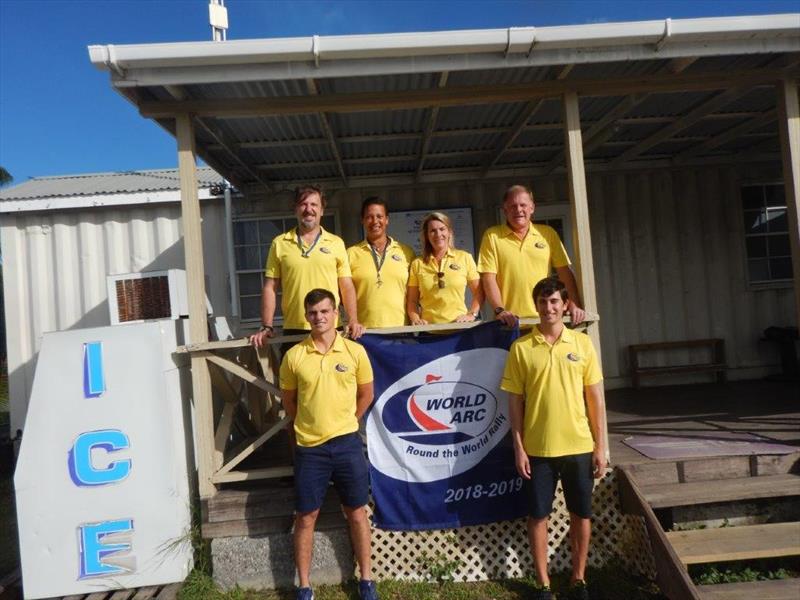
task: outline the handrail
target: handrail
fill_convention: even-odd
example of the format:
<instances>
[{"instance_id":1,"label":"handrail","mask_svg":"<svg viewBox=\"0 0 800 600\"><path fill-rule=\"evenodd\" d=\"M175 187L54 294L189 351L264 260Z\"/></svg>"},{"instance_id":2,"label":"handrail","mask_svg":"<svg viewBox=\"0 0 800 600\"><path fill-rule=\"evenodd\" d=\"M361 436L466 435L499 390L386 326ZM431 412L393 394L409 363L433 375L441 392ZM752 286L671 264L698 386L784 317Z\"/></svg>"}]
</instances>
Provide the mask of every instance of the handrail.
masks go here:
<instances>
[{"instance_id":1,"label":"handrail","mask_svg":"<svg viewBox=\"0 0 800 600\"><path fill-rule=\"evenodd\" d=\"M477 322L436 324L367 329L366 333L380 335L445 331L468 329L483 323L483 321L475 321ZM213 350L223 350L250 346L250 341L246 338L222 341L213 341L201 343L192 343L177 347L175 353L179 354L192 353ZM299 342L306 338L306 334L273 337L266 340L267 344L281 344L289 342ZM600 321L599 314L587 312L585 319L578 327L595 323ZM519 318L519 325L524 326L539 324L540 318ZM571 317L564 317L564 323L571 323Z\"/></svg>"}]
</instances>

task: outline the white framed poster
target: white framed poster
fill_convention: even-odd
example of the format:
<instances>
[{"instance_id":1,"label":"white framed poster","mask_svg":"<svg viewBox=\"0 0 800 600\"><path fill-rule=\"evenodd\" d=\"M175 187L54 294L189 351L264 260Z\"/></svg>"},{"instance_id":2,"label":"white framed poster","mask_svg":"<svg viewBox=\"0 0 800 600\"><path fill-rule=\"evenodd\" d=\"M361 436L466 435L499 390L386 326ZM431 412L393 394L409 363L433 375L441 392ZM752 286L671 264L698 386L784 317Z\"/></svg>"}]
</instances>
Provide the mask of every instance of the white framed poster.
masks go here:
<instances>
[{"instance_id":1,"label":"white framed poster","mask_svg":"<svg viewBox=\"0 0 800 600\"><path fill-rule=\"evenodd\" d=\"M412 247L417 255L421 255L422 249L420 239L420 228L423 220L432 210L413 210L409 211L390 211L389 216L388 236ZM452 221L455 236L453 241L456 248L469 252L475 257L475 244L471 208L467 207L437 209L433 210L446 214Z\"/></svg>"}]
</instances>

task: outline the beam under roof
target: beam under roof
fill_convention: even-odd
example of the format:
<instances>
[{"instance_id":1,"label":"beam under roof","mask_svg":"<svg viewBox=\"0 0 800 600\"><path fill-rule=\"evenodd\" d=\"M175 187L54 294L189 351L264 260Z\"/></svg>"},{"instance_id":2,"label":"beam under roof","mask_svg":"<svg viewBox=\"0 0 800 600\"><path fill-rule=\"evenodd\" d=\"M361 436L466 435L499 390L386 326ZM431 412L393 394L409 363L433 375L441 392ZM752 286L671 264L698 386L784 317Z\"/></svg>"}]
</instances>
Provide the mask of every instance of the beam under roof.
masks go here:
<instances>
[{"instance_id":1,"label":"beam under roof","mask_svg":"<svg viewBox=\"0 0 800 600\"><path fill-rule=\"evenodd\" d=\"M707 115L729 104L749 92L750 88L736 87L719 93L696 106L685 115L639 142L633 147L627 150L610 162L614 167L622 163L628 161L660 143L669 139L676 133L694 124Z\"/></svg>"},{"instance_id":2,"label":"beam under roof","mask_svg":"<svg viewBox=\"0 0 800 600\"><path fill-rule=\"evenodd\" d=\"M733 85L748 87L760 85L772 85L783 78L800 76L796 67L785 69L758 69L709 73L684 73L670 76L654 75L630 78L571 80L554 80L502 86L466 86L405 91L402 95L395 92L378 92L263 98L225 98L209 100L160 101L145 101L140 104L140 111L143 116L151 118L166 118L185 113L223 118L335 112L348 112L424 108L430 106L451 106L474 105L504 102L526 102L539 98L555 97L571 91L583 96L625 95L642 92L670 92L726 89Z\"/></svg>"},{"instance_id":3,"label":"beam under roof","mask_svg":"<svg viewBox=\"0 0 800 600\"><path fill-rule=\"evenodd\" d=\"M432 135L435 129L436 121L438 117L439 110L438 106L429 107L425 127L420 144L419 156L416 171L416 178L418 179L423 171L425 159L427 154ZM443 71L440 75L437 84L437 88L441 89L446 87L449 75L449 71Z\"/></svg>"},{"instance_id":4,"label":"beam under roof","mask_svg":"<svg viewBox=\"0 0 800 600\"><path fill-rule=\"evenodd\" d=\"M501 139L497 145L494 154L484 163L483 168L484 172L488 172L493 167L516 140L529 120L541 107L545 100L544 98L527 103L510 128Z\"/></svg>"},{"instance_id":5,"label":"beam under roof","mask_svg":"<svg viewBox=\"0 0 800 600\"><path fill-rule=\"evenodd\" d=\"M332 130L328 116L323 111L317 112L320 125L330 146L331 151L334 157L343 185L347 188L347 177L342 160L341 151ZM320 97L318 87L316 81L312 78L308 78L306 83L309 94L314 97Z\"/></svg>"},{"instance_id":6,"label":"beam under roof","mask_svg":"<svg viewBox=\"0 0 800 600\"><path fill-rule=\"evenodd\" d=\"M695 157L743 136L754 129L759 128L777 119L777 114L776 109L771 109L766 111L759 116L744 122L729 129L711 138L676 155L672 160L677 164L683 163L690 159Z\"/></svg>"}]
</instances>

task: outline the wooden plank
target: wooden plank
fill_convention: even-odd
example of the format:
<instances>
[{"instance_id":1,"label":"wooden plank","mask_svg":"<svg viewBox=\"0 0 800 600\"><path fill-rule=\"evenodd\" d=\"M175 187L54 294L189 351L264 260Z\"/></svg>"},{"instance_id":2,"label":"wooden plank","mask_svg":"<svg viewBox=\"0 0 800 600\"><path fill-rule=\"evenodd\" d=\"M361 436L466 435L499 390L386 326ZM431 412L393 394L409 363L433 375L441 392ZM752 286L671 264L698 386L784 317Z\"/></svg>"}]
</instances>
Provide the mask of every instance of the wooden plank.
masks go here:
<instances>
[{"instance_id":1,"label":"wooden plank","mask_svg":"<svg viewBox=\"0 0 800 600\"><path fill-rule=\"evenodd\" d=\"M269 439L285 428L287 424L291 422L290 417L286 416L271 427L254 441L246 447L236 456L229 461L216 472L212 480L218 483L223 481L220 478L229 472Z\"/></svg>"},{"instance_id":2,"label":"wooden plank","mask_svg":"<svg viewBox=\"0 0 800 600\"><path fill-rule=\"evenodd\" d=\"M21 572L19 566L13 570L5 574L0 580L0 594L5 590L10 588L14 586L21 581Z\"/></svg>"},{"instance_id":3,"label":"wooden plank","mask_svg":"<svg viewBox=\"0 0 800 600\"><path fill-rule=\"evenodd\" d=\"M260 98L225 98L202 100L143 101L139 103L140 114L148 118L170 118L180 114L192 114L202 117L237 118L241 117L334 112L348 112L424 108L431 106L455 106L527 101L539 98L556 97L569 93L585 96L613 96L644 92L671 92L727 89L734 85L745 87L760 85L770 85L786 76L797 77L797 71L793 66L786 69L775 68L703 73L660 74L635 77L574 80L568 79L498 86L494 85L470 86L409 90L401 94L394 92L363 92L342 94Z\"/></svg>"},{"instance_id":4,"label":"wooden plank","mask_svg":"<svg viewBox=\"0 0 800 600\"><path fill-rule=\"evenodd\" d=\"M113 593L109 598L109 600L127 600L133 596L136 592L136 589L125 589L123 590L119 590Z\"/></svg>"},{"instance_id":5,"label":"wooden plank","mask_svg":"<svg viewBox=\"0 0 800 600\"><path fill-rule=\"evenodd\" d=\"M509 131L504 134L495 147L493 155L484 163L482 168L484 175L498 162L503 155L513 144L524 129L525 126L532 116L536 114L546 100L544 99L539 99L527 103L515 120Z\"/></svg>"},{"instance_id":6,"label":"wooden plank","mask_svg":"<svg viewBox=\"0 0 800 600\"><path fill-rule=\"evenodd\" d=\"M729 89L718 94L694 108L677 120L637 143L634 147L627 150L610 162L611 165L618 165L632 159L660 143L672 137L678 132L694 124L707 115L718 110L749 92L750 88L741 86Z\"/></svg>"},{"instance_id":7,"label":"wooden plank","mask_svg":"<svg viewBox=\"0 0 800 600\"><path fill-rule=\"evenodd\" d=\"M263 489L236 494L223 499L218 499L225 491L218 494L209 502L207 522L211 523L275 517L291 515L294 509L296 494L293 486L274 489ZM339 497L333 486L329 486L322 505L320 509L321 513L332 512L339 512L341 503Z\"/></svg>"},{"instance_id":8,"label":"wooden plank","mask_svg":"<svg viewBox=\"0 0 800 600\"><path fill-rule=\"evenodd\" d=\"M227 401L223 407L223 411L218 424L214 442L215 447L214 452L214 469L217 470L222 466L224 459L224 453L231 431L233 420L237 405Z\"/></svg>"},{"instance_id":9,"label":"wooden plank","mask_svg":"<svg viewBox=\"0 0 800 600\"><path fill-rule=\"evenodd\" d=\"M598 313L591 238L591 231L583 157L582 142L578 97L575 93L567 93L563 97L565 145L569 194L572 215L573 237L576 254L577 281L585 310L594 314ZM591 322L587 332L593 343L599 362L601 362L602 350L598 324Z\"/></svg>"},{"instance_id":10,"label":"wooden plank","mask_svg":"<svg viewBox=\"0 0 800 600\"><path fill-rule=\"evenodd\" d=\"M367 329L366 333L378 334L415 333L462 329L467 329L481 324L481 322L471 322L469 323L458 323L412 326L393 327L376 329ZM238 340L215 341L198 344L188 344L177 348L175 353L194 353L215 350L249 347L250 343L246 337ZM301 341L307 337L306 335L293 335L291 336L277 336L268 340L270 345ZM520 325L531 325L540 323L538 318L526 318L520 320ZM600 318L597 313L587 312L586 322L599 322ZM565 317L564 322L567 323L571 322L569 317Z\"/></svg>"},{"instance_id":11,"label":"wooden plank","mask_svg":"<svg viewBox=\"0 0 800 600\"><path fill-rule=\"evenodd\" d=\"M208 341L208 332L202 235L196 168L195 137L191 118L187 114L176 117L176 129L181 197L181 220L183 235L188 302L190 339L191 343L203 343ZM206 360L193 356L191 361L192 388L195 411L195 436L197 452L198 484L201 497L210 497L216 490L211 481L213 471L214 435L213 407L210 375Z\"/></svg>"},{"instance_id":12,"label":"wooden plank","mask_svg":"<svg viewBox=\"0 0 800 600\"><path fill-rule=\"evenodd\" d=\"M778 123L780 135L783 167L783 180L786 199L795 293L795 324L800 326L800 102L798 98L798 79L783 79L778 89Z\"/></svg>"},{"instance_id":13,"label":"wooden plank","mask_svg":"<svg viewBox=\"0 0 800 600\"><path fill-rule=\"evenodd\" d=\"M800 556L800 522L791 522L742 526L667 532L666 535L680 559L685 565L791 556Z\"/></svg>"},{"instance_id":14,"label":"wooden plank","mask_svg":"<svg viewBox=\"0 0 800 600\"><path fill-rule=\"evenodd\" d=\"M156 596L157 600L176 600L179 592L183 585L182 581L181 582L173 583L164 586L161 590Z\"/></svg>"},{"instance_id":15,"label":"wooden plank","mask_svg":"<svg viewBox=\"0 0 800 600\"><path fill-rule=\"evenodd\" d=\"M656 580L662 592L669 598L685 600L700 600L700 597L688 573L669 542L651 507L646 502L635 481L626 468L622 467L617 467L618 484L621 497L625 500L624 505L628 507L629 512L643 516L650 542L656 567Z\"/></svg>"},{"instance_id":16,"label":"wooden plank","mask_svg":"<svg viewBox=\"0 0 800 600\"><path fill-rule=\"evenodd\" d=\"M716 485L712 481L752 476L752 473L749 456L723 456L681 461L679 463L683 476L682 481L687 483L704 481L708 485Z\"/></svg>"},{"instance_id":17,"label":"wooden plank","mask_svg":"<svg viewBox=\"0 0 800 600\"><path fill-rule=\"evenodd\" d=\"M790 496L800 496L800 476L789 474L716 480L712 483L705 481L677 484L662 484L640 485L640 490L649 504L654 508L676 507L721 502Z\"/></svg>"},{"instance_id":18,"label":"wooden plank","mask_svg":"<svg viewBox=\"0 0 800 600\"><path fill-rule=\"evenodd\" d=\"M717 343L721 341L719 338L711 338L709 339L700 339L676 341L656 342L629 345L631 348L637 351L656 350L660 350L676 348L695 347L701 347L705 346L712 347Z\"/></svg>"},{"instance_id":19,"label":"wooden plank","mask_svg":"<svg viewBox=\"0 0 800 600\"><path fill-rule=\"evenodd\" d=\"M637 375L644 375L663 374L689 372L718 371L723 371L727 369L726 364L716 363L701 363L703 364L685 365L678 365L658 367L638 367L637 371Z\"/></svg>"},{"instance_id":20,"label":"wooden plank","mask_svg":"<svg viewBox=\"0 0 800 600\"><path fill-rule=\"evenodd\" d=\"M777 115L775 109L769 109L759 116L731 128L718 135L711 138L676 155L672 160L677 164L682 164L694 157L714 149L729 142L744 136L749 131L759 128L776 119Z\"/></svg>"},{"instance_id":21,"label":"wooden plank","mask_svg":"<svg viewBox=\"0 0 800 600\"><path fill-rule=\"evenodd\" d=\"M85 600L104 600L109 596L109 592L96 592L85 596Z\"/></svg>"},{"instance_id":22,"label":"wooden plank","mask_svg":"<svg viewBox=\"0 0 800 600\"><path fill-rule=\"evenodd\" d=\"M158 586L146 586L138 589L132 600L149 600L154 597L157 592L159 588Z\"/></svg>"},{"instance_id":23,"label":"wooden plank","mask_svg":"<svg viewBox=\"0 0 800 600\"><path fill-rule=\"evenodd\" d=\"M260 389L280 397L281 393L279 388L230 360L213 354L209 352L202 352L194 356L200 356L230 372L238 377Z\"/></svg>"},{"instance_id":24,"label":"wooden plank","mask_svg":"<svg viewBox=\"0 0 800 600\"><path fill-rule=\"evenodd\" d=\"M268 468L252 469L245 471L233 471L215 474L213 478L214 483L226 483L264 479L278 478L292 476L295 469L291 466L284 466L282 467L274 467Z\"/></svg>"},{"instance_id":25,"label":"wooden plank","mask_svg":"<svg viewBox=\"0 0 800 600\"><path fill-rule=\"evenodd\" d=\"M263 519L241 520L212 523L204 523L201 529L203 537L207 539L262 535L272 533L290 532L294 523L294 516L289 514L285 516ZM315 529L319 531L323 530L342 529L347 527L346 520L340 511L327 513L321 513L318 518Z\"/></svg>"},{"instance_id":26,"label":"wooden plank","mask_svg":"<svg viewBox=\"0 0 800 600\"><path fill-rule=\"evenodd\" d=\"M797 600L800 596L800 578L774 580L697 586L702 600Z\"/></svg>"},{"instance_id":27,"label":"wooden plank","mask_svg":"<svg viewBox=\"0 0 800 600\"><path fill-rule=\"evenodd\" d=\"M342 183L346 189L348 186L347 178L342 159L342 153L333 131L328 117L325 111L318 111L318 118L323 132L329 143L330 148L335 160ZM319 90L316 81L312 78L308 78L306 82L309 95L313 97L320 97Z\"/></svg>"}]
</instances>

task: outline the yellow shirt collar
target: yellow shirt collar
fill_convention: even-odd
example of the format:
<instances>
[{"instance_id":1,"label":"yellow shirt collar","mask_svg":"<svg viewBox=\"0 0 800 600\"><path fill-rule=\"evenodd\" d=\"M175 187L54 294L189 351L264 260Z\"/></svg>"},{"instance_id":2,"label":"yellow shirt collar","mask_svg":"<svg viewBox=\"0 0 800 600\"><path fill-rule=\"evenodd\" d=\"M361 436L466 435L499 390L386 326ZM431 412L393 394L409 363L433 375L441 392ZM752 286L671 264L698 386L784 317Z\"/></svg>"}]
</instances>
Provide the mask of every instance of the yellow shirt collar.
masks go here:
<instances>
[{"instance_id":1,"label":"yellow shirt collar","mask_svg":"<svg viewBox=\"0 0 800 600\"><path fill-rule=\"evenodd\" d=\"M297 241L298 227L296 226L284 233L284 239L295 242ZM321 234L320 239L327 241L330 239L330 235L321 225L320 227Z\"/></svg>"},{"instance_id":2,"label":"yellow shirt collar","mask_svg":"<svg viewBox=\"0 0 800 600\"><path fill-rule=\"evenodd\" d=\"M574 332L566 327L564 327L561 334L555 344L564 343L572 344L575 340ZM534 326L532 330L532 338L539 344L546 344L546 341L538 326Z\"/></svg>"},{"instance_id":3,"label":"yellow shirt collar","mask_svg":"<svg viewBox=\"0 0 800 600\"><path fill-rule=\"evenodd\" d=\"M506 221L505 223L502 224L502 237L516 236L515 232L510 228ZM541 235L535 227L533 222L531 222L527 236L529 235L537 237L542 237Z\"/></svg>"},{"instance_id":4,"label":"yellow shirt collar","mask_svg":"<svg viewBox=\"0 0 800 600\"><path fill-rule=\"evenodd\" d=\"M334 342L329 351L330 352L341 352L345 351L345 345L344 340L341 335L337 331ZM302 343L307 353L311 354L315 353L322 354L317 348L314 343L311 335L309 335Z\"/></svg>"},{"instance_id":5,"label":"yellow shirt collar","mask_svg":"<svg viewBox=\"0 0 800 600\"><path fill-rule=\"evenodd\" d=\"M455 257L455 253L453 248L448 248L444 256L444 258L451 258L451 259ZM428 258L428 262L430 263L434 263L435 262L435 258L433 254L431 254Z\"/></svg>"}]
</instances>

